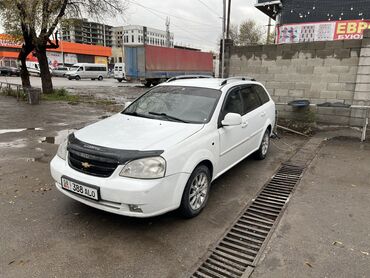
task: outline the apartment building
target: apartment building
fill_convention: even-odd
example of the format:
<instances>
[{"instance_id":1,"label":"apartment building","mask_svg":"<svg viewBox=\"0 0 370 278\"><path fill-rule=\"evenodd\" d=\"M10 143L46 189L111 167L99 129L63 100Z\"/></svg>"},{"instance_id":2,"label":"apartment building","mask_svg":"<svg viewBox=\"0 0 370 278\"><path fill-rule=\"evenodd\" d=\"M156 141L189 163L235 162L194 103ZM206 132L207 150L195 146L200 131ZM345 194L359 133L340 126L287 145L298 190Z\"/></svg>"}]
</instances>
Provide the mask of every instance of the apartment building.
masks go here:
<instances>
[{"instance_id":1,"label":"apartment building","mask_svg":"<svg viewBox=\"0 0 370 278\"><path fill-rule=\"evenodd\" d=\"M162 30L157 29L143 26L139 25L126 25L128 26L113 27L113 42L112 55L114 62L122 62L124 58L124 46L144 45L144 37L146 37L146 44L149 45L167 47L167 32ZM174 47L174 34L170 32L169 37L169 47Z\"/></svg>"},{"instance_id":2,"label":"apartment building","mask_svg":"<svg viewBox=\"0 0 370 278\"><path fill-rule=\"evenodd\" d=\"M91 22L86 19L71 18L63 21L61 25L61 36L64 41L94 45L100 45L109 47L113 47L113 27L111 26L95 22Z\"/></svg>"},{"instance_id":3,"label":"apartment building","mask_svg":"<svg viewBox=\"0 0 370 278\"><path fill-rule=\"evenodd\" d=\"M166 46L167 36L167 32L162 30L157 29L143 26L139 25L127 25L129 26L113 27L114 46L119 47L125 46L140 45L144 44L144 37L146 37L146 44L151 45L162 46ZM170 42L169 46L173 48L174 40L174 34L170 32L170 36L169 38ZM146 35L143 33L146 29Z\"/></svg>"}]
</instances>

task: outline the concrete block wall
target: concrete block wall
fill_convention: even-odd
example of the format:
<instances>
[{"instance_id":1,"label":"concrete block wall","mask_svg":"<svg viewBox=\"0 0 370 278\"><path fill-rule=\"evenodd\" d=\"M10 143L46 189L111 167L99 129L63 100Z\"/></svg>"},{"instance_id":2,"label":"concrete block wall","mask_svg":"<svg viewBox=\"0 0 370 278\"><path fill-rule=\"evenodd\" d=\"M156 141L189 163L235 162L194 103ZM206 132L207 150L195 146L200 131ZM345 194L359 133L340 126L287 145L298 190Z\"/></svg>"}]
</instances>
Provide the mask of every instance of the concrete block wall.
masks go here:
<instances>
[{"instance_id":1,"label":"concrete block wall","mask_svg":"<svg viewBox=\"0 0 370 278\"><path fill-rule=\"evenodd\" d=\"M307 43L301 44L231 47L230 51L231 53L229 63L229 76L249 76L253 77L265 85L276 102L286 103L292 100L301 99L309 99L312 103L335 102L340 102L352 104L357 78L362 42L358 40L356 41L340 41Z\"/></svg>"},{"instance_id":2,"label":"concrete block wall","mask_svg":"<svg viewBox=\"0 0 370 278\"><path fill-rule=\"evenodd\" d=\"M370 30L366 30L363 40L337 41L279 45L243 46L229 46L226 50L226 67L225 71L228 76L250 76L264 84L277 104L282 118L304 119L306 115L299 115L300 110L294 110L286 105L290 101L300 99L308 99L313 104L318 104L326 102L338 102L353 105L370 105ZM316 121L320 123L348 125L353 124L362 125L364 118L358 118L358 108L331 108L315 107L312 111L315 115Z\"/></svg>"}]
</instances>

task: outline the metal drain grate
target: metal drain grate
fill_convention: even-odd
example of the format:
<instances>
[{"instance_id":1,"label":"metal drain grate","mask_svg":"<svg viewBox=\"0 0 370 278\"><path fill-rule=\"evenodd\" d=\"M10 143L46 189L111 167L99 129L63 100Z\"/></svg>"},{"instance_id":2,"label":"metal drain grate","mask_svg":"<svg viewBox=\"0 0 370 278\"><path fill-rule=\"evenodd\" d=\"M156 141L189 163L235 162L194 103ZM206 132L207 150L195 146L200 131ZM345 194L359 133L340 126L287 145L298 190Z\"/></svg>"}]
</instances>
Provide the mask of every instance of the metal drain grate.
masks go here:
<instances>
[{"instance_id":1,"label":"metal drain grate","mask_svg":"<svg viewBox=\"0 0 370 278\"><path fill-rule=\"evenodd\" d=\"M255 266L267 242L279 220L286 205L295 187L299 182L302 176L304 168L297 166L284 163L267 184L265 184L261 190L224 236L218 243L205 260L202 261L197 269L190 277L203 278L233 278L242 277L248 268Z\"/></svg>"}]
</instances>

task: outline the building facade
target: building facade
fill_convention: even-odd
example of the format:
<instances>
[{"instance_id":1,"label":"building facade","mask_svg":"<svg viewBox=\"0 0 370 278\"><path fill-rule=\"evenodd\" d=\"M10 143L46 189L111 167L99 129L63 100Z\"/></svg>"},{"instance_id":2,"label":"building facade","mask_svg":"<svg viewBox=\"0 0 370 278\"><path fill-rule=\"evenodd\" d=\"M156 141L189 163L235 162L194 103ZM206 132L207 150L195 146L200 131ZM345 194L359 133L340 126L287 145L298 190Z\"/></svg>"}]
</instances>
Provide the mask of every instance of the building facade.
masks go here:
<instances>
[{"instance_id":1,"label":"building facade","mask_svg":"<svg viewBox=\"0 0 370 278\"><path fill-rule=\"evenodd\" d=\"M129 26L113 27L114 46L119 47L125 46L142 45L144 44L144 38L146 38L146 44L150 45L159 46L166 46L167 38L167 32L162 30L147 27L139 25L127 25ZM174 43L174 34L170 32L169 41L169 47L173 47ZM144 33L146 29L146 35Z\"/></svg>"},{"instance_id":2,"label":"building facade","mask_svg":"<svg viewBox=\"0 0 370 278\"><path fill-rule=\"evenodd\" d=\"M47 56L51 67L55 67L59 65L65 65L70 66L76 63L102 63L107 64L109 59L112 55L112 48L98 45L92 45L76 43L64 41L59 41L59 48L53 49L47 51ZM17 59L22 46L22 42L14 39L11 35L4 34L0 34L0 66L11 66L15 67L17 64ZM27 58L27 60L37 62L37 58L31 53Z\"/></svg>"},{"instance_id":3,"label":"building facade","mask_svg":"<svg viewBox=\"0 0 370 278\"><path fill-rule=\"evenodd\" d=\"M113 28L112 26L94 22L91 22L86 19L81 19L73 18L64 20L61 25L61 34L62 40L76 43L80 43L94 45L100 45L109 47L113 47Z\"/></svg>"}]
</instances>

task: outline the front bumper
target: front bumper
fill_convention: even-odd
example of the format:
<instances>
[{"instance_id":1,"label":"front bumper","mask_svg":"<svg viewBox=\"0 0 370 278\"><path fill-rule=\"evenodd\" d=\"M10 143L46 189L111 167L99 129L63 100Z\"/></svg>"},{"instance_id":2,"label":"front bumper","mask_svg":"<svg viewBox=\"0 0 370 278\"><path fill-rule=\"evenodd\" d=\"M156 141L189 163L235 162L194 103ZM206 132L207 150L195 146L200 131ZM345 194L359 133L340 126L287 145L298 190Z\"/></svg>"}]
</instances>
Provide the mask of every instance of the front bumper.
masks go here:
<instances>
[{"instance_id":1,"label":"front bumper","mask_svg":"<svg viewBox=\"0 0 370 278\"><path fill-rule=\"evenodd\" d=\"M147 180L127 178L118 176L123 166L119 166L110 178L102 178L89 175L76 171L69 166L67 161L55 156L50 164L51 174L55 181L57 189L67 196L92 207L116 214L137 217L149 217L159 215L178 208L180 205L183 191L190 174L184 173L176 174L159 179ZM98 201L86 198L61 188L61 180L62 176L68 177L74 180L100 187L100 200ZM136 212L130 211L129 205L136 205L140 207L143 212Z\"/></svg>"}]
</instances>

